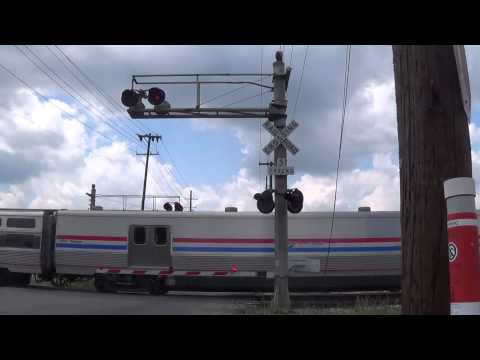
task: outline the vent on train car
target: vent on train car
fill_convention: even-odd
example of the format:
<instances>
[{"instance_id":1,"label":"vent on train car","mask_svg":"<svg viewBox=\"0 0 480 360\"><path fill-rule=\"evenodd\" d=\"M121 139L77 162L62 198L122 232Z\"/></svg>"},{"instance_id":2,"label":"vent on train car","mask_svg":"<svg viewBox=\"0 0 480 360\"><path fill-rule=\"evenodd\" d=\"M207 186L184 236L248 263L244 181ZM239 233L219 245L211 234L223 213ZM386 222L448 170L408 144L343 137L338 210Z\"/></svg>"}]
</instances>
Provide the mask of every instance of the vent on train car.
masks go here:
<instances>
[{"instance_id":1,"label":"vent on train car","mask_svg":"<svg viewBox=\"0 0 480 360\"><path fill-rule=\"evenodd\" d=\"M238 208L236 207L226 207L225 210L225 212L238 212Z\"/></svg>"},{"instance_id":2,"label":"vent on train car","mask_svg":"<svg viewBox=\"0 0 480 360\"><path fill-rule=\"evenodd\" d=\"M371 210L371 208L369 207L359 207L358 210L360 212L370 212Z\"/></svg>"}]
</instances>

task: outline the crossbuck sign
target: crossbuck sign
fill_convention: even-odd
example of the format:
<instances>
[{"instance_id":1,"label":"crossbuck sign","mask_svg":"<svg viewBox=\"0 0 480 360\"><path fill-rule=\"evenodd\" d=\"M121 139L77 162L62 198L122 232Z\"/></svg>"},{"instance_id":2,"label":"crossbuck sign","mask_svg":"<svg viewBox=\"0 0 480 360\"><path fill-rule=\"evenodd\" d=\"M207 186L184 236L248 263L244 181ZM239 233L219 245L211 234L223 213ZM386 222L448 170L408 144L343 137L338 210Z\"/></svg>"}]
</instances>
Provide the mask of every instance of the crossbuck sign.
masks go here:
<instances>
[{"instance_id":1,"label":"crossbuck sign","mask_svg":"<svg viewBox=\"0 0 480 360\"><path fill-rule=\"evenodd\" d=\"M276 148L281 144L294 155L300 150L287 138L298 126L298 123L293 119L285 128L281 129L276 128L274 124L270 121L264 122L263 127L274 137L262 150L268 155Z\"/></svg>"}]
</instances>

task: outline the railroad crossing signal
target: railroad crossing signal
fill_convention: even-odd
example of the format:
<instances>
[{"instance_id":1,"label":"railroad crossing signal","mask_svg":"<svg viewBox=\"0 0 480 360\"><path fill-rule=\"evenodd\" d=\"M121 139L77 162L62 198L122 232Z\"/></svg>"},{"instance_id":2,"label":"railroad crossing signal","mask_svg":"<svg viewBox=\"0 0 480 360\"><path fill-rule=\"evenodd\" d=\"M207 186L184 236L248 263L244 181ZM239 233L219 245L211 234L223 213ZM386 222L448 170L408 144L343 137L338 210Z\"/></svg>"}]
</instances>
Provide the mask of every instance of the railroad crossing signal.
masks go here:
<instances>
[{"instance_id":1,"label":"railroad crossing signal","mask_svg":"<svg viewBox=\"0 0 480 360\"><path fill-rule=\"evenodd\" d=\"M277 161L276 165L270 165L268 168L268 174L271 175L294 175L294 167L286 165L286 159L284 158L278 158Z\"/></svg>"},{"instance_id":2,"label":"railroad crossing signal","mask_svg":"<svg viewBox=\"0 0 480 360\"><path fill-rule=\"evenodd\" d=\"M298 127L298 123L293 119L286 127L280 130L270 121L264 122L263 127L274 137L262 150L268 155L280 145L284 145L286 149L290 151L294 156L299 150L287 137Z\"/></svg>"}]
</instances>

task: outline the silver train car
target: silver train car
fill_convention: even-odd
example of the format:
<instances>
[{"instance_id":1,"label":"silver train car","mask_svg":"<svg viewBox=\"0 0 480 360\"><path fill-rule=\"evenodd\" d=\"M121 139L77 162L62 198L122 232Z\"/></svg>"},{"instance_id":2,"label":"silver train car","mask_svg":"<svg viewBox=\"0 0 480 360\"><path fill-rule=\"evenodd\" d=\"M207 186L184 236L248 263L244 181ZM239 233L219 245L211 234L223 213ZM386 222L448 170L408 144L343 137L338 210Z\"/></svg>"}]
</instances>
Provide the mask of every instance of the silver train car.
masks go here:
<instances>
[{"instance_id":1,"label":"silver train car","mask_svg":"<svg viewBox=\"0 0 480 360\"><path fill-rule=\"evenodd\" d=\"M273 288L275 262L274 237L274 216L251 212L192 212L90 211L46 210L37 211L4 211L0 212L0 284L27 285L33 274L44 280L86 278L94 278L97 290L111 292L124 288L148 290L152 293L164 293L170 290L267 290ZM359 212L336 212L332 239L330 240L331 213L305 212L289 216L289 285L292 291L392 289L400 289L400 220L398 212Z\"/></svg>"}]
</instances>

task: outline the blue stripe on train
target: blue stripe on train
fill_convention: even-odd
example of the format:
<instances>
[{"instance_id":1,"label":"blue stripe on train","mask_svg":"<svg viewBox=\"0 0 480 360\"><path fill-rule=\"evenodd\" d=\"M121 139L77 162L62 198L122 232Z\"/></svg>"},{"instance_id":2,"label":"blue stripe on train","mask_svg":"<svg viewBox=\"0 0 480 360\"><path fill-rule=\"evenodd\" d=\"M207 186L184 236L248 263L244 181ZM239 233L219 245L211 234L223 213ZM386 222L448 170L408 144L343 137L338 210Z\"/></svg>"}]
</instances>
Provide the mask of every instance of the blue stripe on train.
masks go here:
<instances>
[{"instance_id":1,"label":"blue stripe on train","mask_svg":"<svg viewBox=\"0 0 480 360\"><path fill-rule=\"evenodd\" d=\"M56 246L58 248L63 248L84 249L95 249L116 250L127 250L127 246L125 245L114 245L92 244L84 244L62 243L57 243Z\"/></svg>"},{"instance_id":2,"label":"blue stripe on train","mask_svg":"<svg viewBox=\"0 0 480 360\"><path fill-rule=\"evenodd\" d=\"M328 251L328 247L307 247L289 248L289 252L361 252L377 252L400 251L402 247L398 246L379 246L369 247L332 247ZM182 251L205 252L274 252L274 247L264 248L220 247L174 247L173 250L178 252Z\"/></svg>"}]
</instances>

